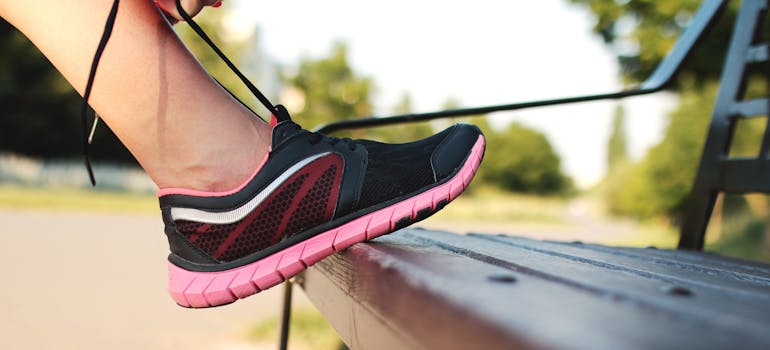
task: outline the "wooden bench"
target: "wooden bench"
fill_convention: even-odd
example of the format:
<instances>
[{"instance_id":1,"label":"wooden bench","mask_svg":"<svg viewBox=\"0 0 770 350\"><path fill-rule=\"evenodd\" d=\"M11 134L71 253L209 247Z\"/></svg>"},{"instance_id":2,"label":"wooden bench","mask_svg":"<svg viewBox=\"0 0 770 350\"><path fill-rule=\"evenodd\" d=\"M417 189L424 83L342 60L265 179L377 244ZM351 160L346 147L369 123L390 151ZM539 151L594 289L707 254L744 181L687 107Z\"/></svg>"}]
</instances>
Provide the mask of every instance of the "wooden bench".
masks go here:
<instances>
[{"instance_id":1,"label":"wooden bench","mask_svg":"<svg viewBox=\"0 0 770 350\"><path fill-rule=\"evenodd\" d=\"M731 159L727 157L736 120L768 115L770 98L744 100L742 95L747 66L770 60L770 45L755 40L767 7L767 0L742 0L727 56L719 93L678 250L623 248L588 244L541 241L502 235L458 234L409 228L347 249L311 267L294 280L352 349L489 349L538 348L623 349L633 348L770 349L770 265L728 258L701 252L706 226L718 193L770 192L770 128L765 132L760 153L752 158ZM326 132L348 128L373 126L574 102L639 95L658 91L668 85L688 54L726 6L725 0L706 0L672 50L648 79L637 88L614 93L380 118L370 118L334 123L320 129ZM287 284L281 347L286 347L292 283Z\"/></svg>"},{"instance_id":2,"label":"wooden bench","mask_svg":"<svg viewBox=\"0 0 770 350\"><path fill-rule=\"evenodd\" d=\"M358 244L309 268L298 282L310 299L352 349L506 349L514 348L647 349L689 348L694 349L729 349L770 348L770 266L696 252L633 248L617 248L577 243L544 242L523 238L477 234L464 235L408 228L365 244Z\"/></svg>"}]
</instances>

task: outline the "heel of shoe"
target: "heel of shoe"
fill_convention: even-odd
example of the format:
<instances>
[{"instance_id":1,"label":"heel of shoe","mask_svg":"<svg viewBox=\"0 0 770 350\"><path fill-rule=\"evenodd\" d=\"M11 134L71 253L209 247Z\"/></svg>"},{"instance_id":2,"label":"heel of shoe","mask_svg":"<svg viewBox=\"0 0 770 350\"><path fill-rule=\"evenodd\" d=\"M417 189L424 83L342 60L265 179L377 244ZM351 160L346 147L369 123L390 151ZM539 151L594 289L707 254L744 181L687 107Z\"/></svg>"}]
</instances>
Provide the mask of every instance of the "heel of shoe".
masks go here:
<instances>
[{"instance_id":1,"label":"heel of shoe","mask_svg":"<svg viewBox=\"0 0 770 350\"><path fill-rule=\"evenodd\" d=\"M313 263L325 257L334 253L330 242L319 242L325 239L320 235L298 245L288 248L255 262L239 267L228 270L216 272L199 272L187 270L169 262L169 292L174 301L181 306L187 307L200 308L224 305L249 296L274 286L297 274Z\"/></svg>"}]
</instances>

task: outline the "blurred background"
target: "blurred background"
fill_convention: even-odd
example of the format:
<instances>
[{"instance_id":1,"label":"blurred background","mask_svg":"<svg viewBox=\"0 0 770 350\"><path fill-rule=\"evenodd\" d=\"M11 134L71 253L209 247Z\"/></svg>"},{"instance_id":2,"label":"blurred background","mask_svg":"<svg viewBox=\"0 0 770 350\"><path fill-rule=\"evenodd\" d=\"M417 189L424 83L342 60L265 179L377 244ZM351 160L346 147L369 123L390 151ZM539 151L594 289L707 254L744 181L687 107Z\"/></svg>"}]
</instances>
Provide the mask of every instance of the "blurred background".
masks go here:
<instances>
[{"instance_id":1,"label":"blurred background","mask_svg":"<svg viewBox=\"0 0 770 350\"><path fill-rule=\"evenodd\" d=\"M616 91L644 80L672 45L700 2L692 0L548 0L525 2L484 0L468 3L431 0L376 3L347 0L274 2L228 0L220 9L204 11L198 21L268 96L286 105L295 120L308 129L335 120L524 101ZM177 308L166 294L165 243L152 183L105 125L98 126L92 151L99 186L91 189L80 159L79 97L28 40L0 19L0 264L4 278L0 290L0 338L7 348L54 349L169 349L173 348L246 349L275 347L281 288L210 311ZM345 136L404 142L430 135L457 121L476 123L488 134L486 159L468 193L419 226L458 232L505 233L542 239L575 240L615 245L675 247L687 192L693 181L714 102L725 51L737 7L736 0L700 46L668 92L618 101L596 102L346 132ZM720 197L707 236L707 251L770 262L770 199L765 194ZM339 348L339 340L320 315L299 294L291 348ZM255 99L183 23L175 29L212 74L249 105L260 111ZM757 154L767 118L755 118L737 125L733 156ZM752 76L747 87L749 94L767 94L766 80Z\"/></svg>"}]
</instances>

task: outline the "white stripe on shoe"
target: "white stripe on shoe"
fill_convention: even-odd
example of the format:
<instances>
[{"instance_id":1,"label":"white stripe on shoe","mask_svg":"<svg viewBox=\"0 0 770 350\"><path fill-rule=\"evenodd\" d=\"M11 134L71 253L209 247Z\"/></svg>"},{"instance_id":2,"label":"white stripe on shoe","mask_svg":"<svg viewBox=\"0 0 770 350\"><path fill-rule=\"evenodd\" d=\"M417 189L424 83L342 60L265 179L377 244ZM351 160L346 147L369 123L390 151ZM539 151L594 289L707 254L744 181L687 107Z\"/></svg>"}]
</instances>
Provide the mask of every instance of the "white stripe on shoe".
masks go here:
<instances>
[{"instance_id":1,"label":"white stripe on shoe","mask_svg":"<svg viewBox=\"0 0 770 350\"><path fill-rule=\"evenodd\" d=\"M326 152L306 158L295 164L279 176L264 189L253 198L243 205L233 210L222 212L210 212L202 210L189 208L171 208L171 217L173 221L180 220L184 220L210 224L230 224L241 220L254 210L258 206L273 192L282 184L293 175L307 165L316 160L331 153L332 152Z\"/></svg>"}]
</instances>

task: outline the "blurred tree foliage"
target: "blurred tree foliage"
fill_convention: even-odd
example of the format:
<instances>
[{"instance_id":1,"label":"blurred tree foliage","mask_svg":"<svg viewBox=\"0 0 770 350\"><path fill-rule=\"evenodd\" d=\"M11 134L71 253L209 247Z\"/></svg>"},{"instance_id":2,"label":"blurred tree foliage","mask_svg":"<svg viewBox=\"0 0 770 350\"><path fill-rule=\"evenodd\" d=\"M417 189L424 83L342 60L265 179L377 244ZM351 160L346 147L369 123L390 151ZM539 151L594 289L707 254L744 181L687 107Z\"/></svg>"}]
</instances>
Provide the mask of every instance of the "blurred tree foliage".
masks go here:
<instances>
[{"instance_id":1,"label":"blurred tree foliage","mask_svg":"<svg viewBox=\"0 0 770 350\"><path fill-rule=\"evenodd\" d=\"M209 46L182 21L173 27L188 48L210 74L235 96L251 108L260 109L256 99L250 91ZM225 25L225 20L228 8L224 7L214 11L204 11L201 15L196 17L195 20L213 41L253 83L259 87L259 77L253 76L255 72L246 72L242 66L241 62L248 48L258 46L256 34L244 39L234 39L232 35L228 35ZM256 52L248 52L249 55L256 55ZM262 57L254 57L256 61ZM263 93L270 93L263 89Z\"/></svg>"},{"instance_id":2,"label":"blurred tree foliage","mask_svg":"<svg viewBox=\"0 0 770 350\"><path fill-rule=\"evenodd\" d=\"M619 62L625 77L629 82L638 82L650 75L661 59L665 57L703 0L681 0L677 1L659 0L568 0L587 8L595 15L596 21L593 30L617 52ZM740 2L730 1L726 11L712 29L707 38L701 42L692 54L695 59L688 60L683 67L679 76L692 80L697 84L718 79L731 33L734 21Z\"/></svg>"},{"instance_id":3,"label":"blurred tree foliage","mask_svg":"<svg viewBox=\"0 0 770 350\"><path fill-rule=\"evenodd\" d=\"M710 107L716 93L716 83L710 83L704 86L683 89L680 95L680 105L669 117L669 123L661 142L650 149L645 157L638 163L623 165L607 179L607 196L610 209L613 213L644 218L649 218L664 214L674 215L682 212L695 175L711 114Z\"/></svg>"},{"instance_id":4,"label":"blurred tree foliage","mask_svg":"<svg viewBox=\"0 0 770 350\"><path fill-rule=\"evenodd\" d=\"M479 116L470 120L482 128L487 137L488 147L485 163L478 175L479 181L507 191L541 194L558 194L568 192L572 187L572 181L561 172L559 157L543 134L515 123L502 132L497 131L487 125L486 118ZM302 125L314 127L323 123L371 115L372 109L370 94L373 89L372 81L355 73L348 62L347 48L338 42L333 48L329 56L316 59L305 59L300 62L297 72L287 80L298 92L304 102L300 111L294 112L293 117ZM408 142L434 134L433 124L442 129L450 124L438 121L434 123L417 123L388 126L335 134L363 138L372 138L388 142ZM395 114L411 113L411 97L405 94L394 110ZM459 104L451 99L442 107L455 108Z\"/></svg>"},{"instance_id":5,"label":"blurred tree foliage","mask_svg":"<svg viewBox=\"0 0 770 350\"><path fill-rule=\"evenodd\" d=\"M46 159L55 158L74 158L80 154L81 136L79 113L81 98L27 38L4 20L0 18L0 86L0 151L17 153ZM92 158L119 161L130 161L134 159L109 130L101 125L99 132L95 136Z\"/></svg>"},{"instance_id":6,"label":"blurred tree foliage","mask_svg":"<svg viewBox=\"0 0 770 350\"><path fill-rule=\"evenodd\" d=\"M523 193L541 195L569 195L574 193L574 185L572 179L563 173L561 167L561 159L543 133L515 122L510 124L506 129L500 130L493 128L485 115L468 116L468 117L433 121L442 129L454 123L461 122L474 124L480 128L486 139L486 149L483 162L476 176L475 185L468 188L472 193L476 188L487 186L509 192ZM442 104L442 109L455 109L460 108L461 104L457 98L449 98Z\"/></svg>"},{"instance_id":7,"label":"blurred tree foliage","mask_svg":"<svg viewBox=\"0 0 770 350\"><path fill-rule=\"evenodd\" d=\"M81 99L28 40L3 20L0 27L0 96L3 109L0 121L0 149L45 158L78 157L80 149L79 107ZM328 57L317 59L304 58L299 64L296 73L286 79L302 95L303 107L293 115L301 124L311 128L326 122L372 115L371 93L374 89L372 79L358 75L349 64L346 45L337 43ZM562 193L571 188L571 182L561 171L559 158L543 134L515 123L500 133L490 128L482 116L475 120L487 134L491 152L479 178L505 190L543 194ZM182 23L176 26L178 33L206 68L237 96L253 106L251 94L208 47ZM377 138L389 142L406 142L432 135L436 123L420 123L355 131L348 136ZM223 16L221 11L210 11L199 17L198 22L231 58L237 59L254 43L232 41L223 28ZM115 161L132 161L131 156L104 124L100 124L92 150L94 158ZM397 114L412 112L412 98L405 94L393 111Z\"/></svg>"},{"instance_id":8,"label":"blurred tree foliage","mask_svg":"<svg viewBox=\"0 0 770 350\"><path fill-rule=\"evenodd\" d=\"M483 123L476 122L485 133L487 141L487 151L485 155L484 165L480 168L478 176L480 180L507 191L544 195L563 194L570 192L572 188L572 180L561 172L561 162L559 157L544 134L515 122L510 124L504 131L496 131Z\"/></svg>"},{"instance_id":9,"label":"blurred tree foliage","mask_svg":"<svg viewBox=\"0 0 770 350\"><path fill-rule=\"evenodd\" d=\"M628 161L626 133L625 124L625 112L622 105L617 105L613 118L613 122L611 134L608 143L608 171L611 172L619 166Z\"/></svg>"},{"instance_id":10,"label":"blurred tree foliage","mask_svg":"<svg viewBox=\"0 0 770 350\"><path fill-rule=\"evenodd\" d=\"M301 60L297 72L287 79L288 83L299 91L303 102L301 110L293 114L293 118L306 128L312 129L324 123L372 115L372 104L370 100L370 95L373 89L373 84L370 78L360 76L353 70L348 61L346 44L340 43L335 43L328 57L317 59L305 58ZM356 136L360 136L363 132L359 130L352 133Z\"/></svg>"},{"instance_id":11,"label":"blurred tree foliage","mask_svg":"<svg viewBox=\"0 0 770 350\"><path fill-rule=\"evenodd\" d=\"M667 216L676 222L680 218L697 169L712 111L725 55L740 2L732 1L705 39L697 47L681 70L674 85L680 96L679 106L671 113L662 141L648 151L647 155L639 162L625 165L610 173L606 180L608 205L613 213L644 218ZM596 17L594 30L616 51L626 82L638 82L647 77L670 49L702 1L697 0L668 1L664 0L569 0L589 9ZM738 150L754 148L759 144L759 137L736 137L734 146ZM739 126L743 135L755 135L759 133L760 124L751 123ZM749 94L765 91L764 82L753 81L748 84Z\"/></svg>"},{"instance_id":12,"label":"blurred tree foliage","mask_svg":"<svg viewBox=\"0 0 770 350\"><path fill-rule=\"evenodd\" d=\"M414 123L402 124L373 128L367 131L366 137L389 143L403 143L418 140L433 135L435 132L431 124L426 122ZM408 114L413 112L412 107L412 100L411 96L405 93L395 107L392 113L395 115Z\"/></svg>"},{"instance_id":13,"label":"blurred tree foliage","mask_svg":"<svg viewBox=\"0 0 770 350\"><path fill-rule=\"evenodd\" d=\"M59 158L78 158L81 149L80 110L81 98L69 84L27 38L4 20L0 19L0 113L0 150L46 159ZM247 90L205 44L191 33L183 22L176 26L188 45L206 68L216 76L237 95L248 99L250 95ZM90 152L93 159L136 164L134 159L104 123L99 123ZM198 18L199 23L233 60L242 52L243 43L224 39L222 11L208 11Z\"/></svg>"}]
</instances>

